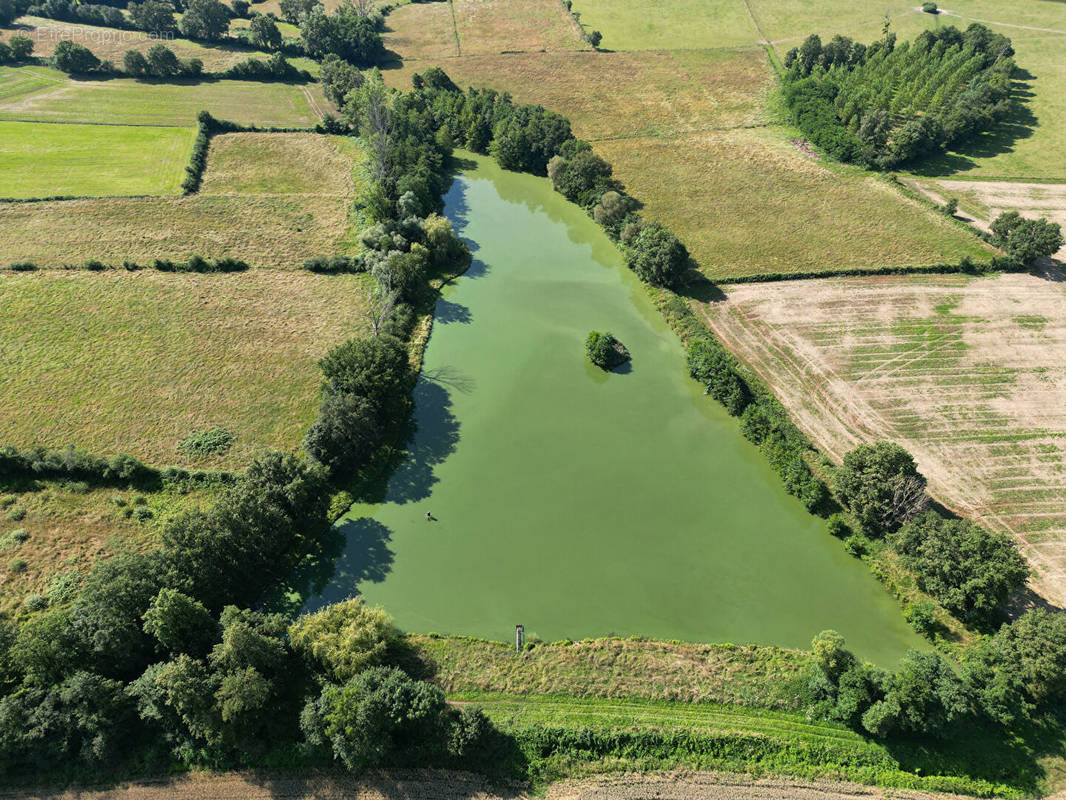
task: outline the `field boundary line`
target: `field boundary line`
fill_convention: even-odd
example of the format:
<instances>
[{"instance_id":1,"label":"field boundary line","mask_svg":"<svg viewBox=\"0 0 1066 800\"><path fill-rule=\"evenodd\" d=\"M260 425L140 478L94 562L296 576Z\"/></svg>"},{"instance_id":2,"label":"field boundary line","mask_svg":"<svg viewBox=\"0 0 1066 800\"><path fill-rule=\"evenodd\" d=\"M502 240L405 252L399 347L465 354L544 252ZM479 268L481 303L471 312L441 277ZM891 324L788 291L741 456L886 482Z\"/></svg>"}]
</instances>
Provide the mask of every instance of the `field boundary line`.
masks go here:
<instances>
[{"instance_id":1,"label":"field boundary line","mask_svg":"<svg viewBox=\"0 0 1066 800\"><path fill-rule=\"evenodd\" d=\"M453 0L448 0L448 3L453 25L453 33L455 40L457 53L456 57L462 57L461 43L457 25L457 23Z\"/></svg>"},{"instance_id":2,"label":"field boundary line","mask_svg":"<svg viewBox=\"0 0 1066 800\"><path fill-rule=\"evenodd\" d=\"M10 122L28 124L73 125L87 125L107 127L167 128L190 129L195 127L195 120L187 125L167 123L125 123L61 120L50 120L7 117L3 115L2 104L0 104L0 122Z\"/></svg>"},{"instance_id":3,"label":"field boundary line","mask_svg":"<svg viewBox=\"0 0 1066 800\"><path fill-rule=\"evenodd\" d=\"M757 33L763 39L757 44L764 45L768 45L772 47L772 44L761 27L756 18L750 5L749 0L743 0L743 3Z\"/></svg>"}]
</instances>

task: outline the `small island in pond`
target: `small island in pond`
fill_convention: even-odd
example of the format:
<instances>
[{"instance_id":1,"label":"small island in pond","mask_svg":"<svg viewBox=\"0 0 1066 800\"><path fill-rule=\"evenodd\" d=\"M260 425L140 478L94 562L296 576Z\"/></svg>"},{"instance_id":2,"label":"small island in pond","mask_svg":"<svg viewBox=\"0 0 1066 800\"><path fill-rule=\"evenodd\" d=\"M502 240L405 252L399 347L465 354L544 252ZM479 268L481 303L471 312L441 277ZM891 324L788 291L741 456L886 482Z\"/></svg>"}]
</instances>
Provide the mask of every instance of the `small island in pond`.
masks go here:
<instances>
[{"instance_id":1,"label":"small island in pond","mask_svg":"<svg viewBox=\"0 0 1066 800\"><path fill-rule=\"evenodd\" d=\"M610 370L624 363L630 359L630 354L626 347L610 333L603 333L596 331L591 331L586 340L586 352L590 360L596 365L605 370Z\"/></svg>"}]
</instances>

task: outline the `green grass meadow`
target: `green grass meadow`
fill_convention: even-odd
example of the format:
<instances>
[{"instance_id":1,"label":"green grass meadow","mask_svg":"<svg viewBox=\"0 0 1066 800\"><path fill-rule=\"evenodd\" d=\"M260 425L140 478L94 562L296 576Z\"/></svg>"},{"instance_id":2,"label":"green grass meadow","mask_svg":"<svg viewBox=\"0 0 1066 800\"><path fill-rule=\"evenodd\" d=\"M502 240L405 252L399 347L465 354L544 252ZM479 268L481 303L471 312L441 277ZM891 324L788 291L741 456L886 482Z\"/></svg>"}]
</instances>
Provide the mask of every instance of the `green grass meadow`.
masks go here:
<instances>
[{"instance_id":1,"label":"green grass meadow","mask_svg":"<svg viewBox=\"0 0 1066 800\"><path fill-rule=\"evenodd\" d=\"M281 83L242 81L213 81L181 83L146 83L124 78L104 80L77 80L50 68L28 66L24 67L0 67L0 120L55 122L85 122L116 125L194 126L197 114L205 109L217 117L243 124L282 127L313 127L325 111L333 108L325 101L318 84L296 85Z\"/></svg>"},{"instance_id":2,"label":"green grass meadow","mask_svg":"<svg viewBox=\"0 0 1066 800\"><path fill-rule=\"evenodd\" d=\"M5 143L0 155L0 192L11 198L27 198L51 196L92 196L178 193L195 136L195 128L9 122L0 121L0 139Z\"/></svg>"}]
</instances>

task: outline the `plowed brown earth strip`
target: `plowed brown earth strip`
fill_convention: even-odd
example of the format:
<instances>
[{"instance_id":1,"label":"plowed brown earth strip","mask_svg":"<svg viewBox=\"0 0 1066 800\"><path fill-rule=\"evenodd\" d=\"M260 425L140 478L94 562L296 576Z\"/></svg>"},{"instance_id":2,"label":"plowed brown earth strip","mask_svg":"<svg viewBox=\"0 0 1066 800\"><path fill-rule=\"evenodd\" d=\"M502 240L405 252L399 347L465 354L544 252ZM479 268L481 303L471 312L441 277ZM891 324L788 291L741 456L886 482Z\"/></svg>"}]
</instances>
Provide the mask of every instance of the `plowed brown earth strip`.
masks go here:
<instances>
[{"instance_id":1,"label":"plowed brown earth strip","mask_svg":"<svg viewBox=\"0 0 1066 800\"><path fill-rule=\"evenodd\" d=\"M734 286L724 301L697 306L725 344L764 378L819 447L837 462L860 441L893 440L913 452L936 497L946 505L989 526L1013 534L1034 567L1033 588L1056 606L1066 604L1066 283L1030 275L1007 275L983 279L951 276L855 278Z\"/></svg>"},{"instance_id":2,"label":"plowed brown earth strip","mask_svg":"<svg viewBox=\"0 0 1066 800\"><path fill-rule=\"evenodd\" d=\"M357 778L349 775L317 773L298 774L262 773L193 774L172 779L125 784L106 790L70 790L58 792L0 792L0 799L25 800L32 797L61 800L267 800L527 800L532 796L516 789L492 787L481 777L463 773L423 771L374 773ZM555 784L547 790L546 800L783 800L949 800L960 796L867 787L856 784L776 778L759 778L728 773L674 773L621 774Z\"/></svg>"}]
</instances>

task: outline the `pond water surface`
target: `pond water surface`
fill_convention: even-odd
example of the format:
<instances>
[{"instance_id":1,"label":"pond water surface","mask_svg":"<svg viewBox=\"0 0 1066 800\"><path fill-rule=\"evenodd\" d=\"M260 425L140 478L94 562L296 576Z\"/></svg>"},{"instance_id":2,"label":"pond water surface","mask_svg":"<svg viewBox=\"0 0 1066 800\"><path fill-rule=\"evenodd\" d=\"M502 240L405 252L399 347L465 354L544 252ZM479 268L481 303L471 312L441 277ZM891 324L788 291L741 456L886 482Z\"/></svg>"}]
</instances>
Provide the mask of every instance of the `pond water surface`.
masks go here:
<instances>
[{"instance_id":1,"label":"pond water surface","mask_svg":"<svg viewBox=\"0 0 1066 800\"><path fill-rule=\"evenodd\" d=\"M740 435L737 422L687 377L683 350L607 237L583 212L552 191L547 179L501 171L492 160L478 157L455 181L446 198L446 213L474 253L474 265L442 293L415 398L417 431L381 505L354 507L340 525L348 543L325 590L308 605L312 608L356 594L385 607L405 631L455 633L509 641L516 623L545 640L615 635L806 647L815 633L830 627L843 633L854 651L886 665L920 642L903 620L896 603L861 564L785 491L761 454ZM586 361L583 344L589 329L612 331L634 357L628 370L606 374Z\"/></svg>"}]
</instances>

